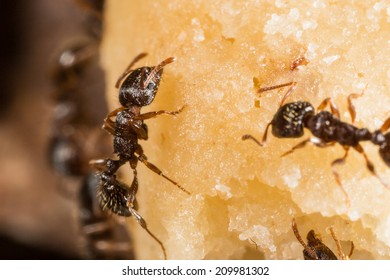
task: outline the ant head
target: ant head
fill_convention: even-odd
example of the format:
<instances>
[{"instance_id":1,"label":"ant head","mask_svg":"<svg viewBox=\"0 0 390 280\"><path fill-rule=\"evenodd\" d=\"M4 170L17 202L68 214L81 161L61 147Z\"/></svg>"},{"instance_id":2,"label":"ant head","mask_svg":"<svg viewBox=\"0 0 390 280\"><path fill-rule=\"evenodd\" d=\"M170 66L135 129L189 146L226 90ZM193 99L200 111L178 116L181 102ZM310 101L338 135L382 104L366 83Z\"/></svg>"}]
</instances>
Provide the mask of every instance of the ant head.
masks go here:
<instances>
[{"instance_id":1,"label":"ant head","mask_svg":"<svg viewBox=\"0 0 390 280\"><path fill-rule=\"evenodd\" d=\"M272 121L272 133L275 137L282 138L297 138L302 136L304 132L303 130L305 121L308 115L314 115L314 109L310 103L301 101L296 102L288 103L279 108Z\"/></svg>"},{"instance_id":2,"label":"ant head","mask_svg":"<svg viewBox=\"0 0 390 280\"><path fill-rule=\"evenodd\" d=\"M383 160L386 164L386 165L390 167L390 132L388 132L388 133L384 135L384 141L380 146L379 153Z\"/></svg>"},{"instance_id":3,"label":"ant head","mask_svg":"<svg viewBox=\"0 0 390 280\"><path fill-rule=\"evenodd\" d=\"M117 180L115 175L112 175L107 172L98 173L100 180L97 193L102 209L106 210L107 208L115 214L126 217L131 216L127 203L128 199L131 195L129 191L129 187L124 183Z\"/></svg>"},{"instance_id":4,"label":"ant head","mask_svg":"<svg viewBox=\"0 0 390 280\"><path fill-rule=\"evenodd\" d=\"M135 70L126 78L122 85L120 89L119 96L119 100L122 106L127 107L134 106L140 106L138 107L146 106L152 103L154 99L158 89L163 69L157 72L148 84L144 88L144 84L147 78L151 73L153 69L152 67L143 67Z\"/></svg>"},{"instance_id":5,"label":"ant head","mask_svg":"<svg viewBox=\"0 0 390 280\"><path fill-rule=\"evenodd\" d=\"M119 100L122 106L127 107L133 106L137 106L141 107L146 106L152 103L156 95L160 82L163 71L163 67L167 64L172 63L175 59L171 57L161 62L158 66L152 67L142 67L134 70L130 74L125 80L121 86L119 94Z\"/></svg>"}]
</instances>

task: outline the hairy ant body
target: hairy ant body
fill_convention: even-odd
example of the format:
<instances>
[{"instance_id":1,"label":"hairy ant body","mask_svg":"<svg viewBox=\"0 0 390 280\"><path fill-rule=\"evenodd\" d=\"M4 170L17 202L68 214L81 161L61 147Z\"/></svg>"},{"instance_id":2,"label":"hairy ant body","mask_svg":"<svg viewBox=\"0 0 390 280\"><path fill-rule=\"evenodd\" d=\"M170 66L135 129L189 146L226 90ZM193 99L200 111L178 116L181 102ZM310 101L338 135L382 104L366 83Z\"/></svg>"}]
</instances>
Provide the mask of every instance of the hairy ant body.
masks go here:
<instances>
[{"instance_id":1,"label":"hairy ant body","mask_svg":"<svg viewBox=\"0 0 390 280\"><path fill-rule=\"evenodd\" d=\"M337 256L324 244L319 236L315 234L314 230L310 230L307 235L307 245L303 240L299 232L294 218L292 221L292 228L295 236L300 243L304 247L303 254L305 260L338 260ZM351 241L351 249L349 254L345 255L342 251L340 242L336 236L332 227L329 227L330 231L333 238L336 244L338 255L341 260L349 260L352 255L354 250L354 245Z\"/></svg>"},{"instance_id":2,"label":"hairy ant body","mask_svg":"<svg viewBox=\"0 0 390 280\"><path fill-rule=\"evenodd\" d=\"M142 162L146 167L169 181L187 194L191 194L173 180L168 177L158 168L148 161L138 140L148 140L148 129L144 121L162 114L175 115L181 112L184 107L177 111L158 111L145 113L141 114L141 108L152 103L157 92L163 71L163 67L175 60L172 56L154 67L143 67L132 70L133 65L142 58L146 56L146 53L142 53L134 58L118 79L115 86L119 88L119 101L122 106L108 114L104 122L103 128L108 132L114 136L113 144L114 150L118 157L117 160L109 159L90 161L99 171L98 176L100 180L98 194L103 209L108 209L115 214L127 217L134 216L139 224L143 227L154 240L159 243L166 259L166 251L161 241L149 231L144 220L137 211L136 194L138 189L137 166L138 161ZM130 187L116 178L116 173L119 168L128 162L133 172L133 181ZM115 120L111 119L115 116Z\"/></svg>"},{"instance_id":3,"label":"hairy ant body","mask_svg":"<svg viewBox=\"0 0 390 280\"><path fill-rule=\"evenodd\" d=\"M361 141L370 141L375 145L379 145L379 153L384 162L390 167L390 132L385 133L390 127L390 117L385 121L380 129L371 132L365 128L358 128L353 125L356 114L355 109L352 103L352 98L357 98L362 94L352 94L348 96L348 109L352 120L352 124L340 121L340 114L336 106L330 98L326 98L317 109L317 115L312 105L308 102L304 101L300 101L284 104L285 100L293 91L296 85L296 81L284 84L259 89L259 93L288 86L290 87L282 99L278 110L271 121L267 125L262 140L258 141L254 136L248 134L242 136L242 140L250 139L257 143L259 146L263 146L267 138L267 133L270 126L272 126L272 134L278 138L298 138L304 135L304 128L306 128L315 136L299 143L290 150L284 153L282 156L288 155L297 149L302 148L309 142L314 144L319 147L326 147L338 143L344 148L345 152L344 157L332 161L332 168L336 181L346 196L349 205L349 198L341 183L339 176L334 166L344 163L350 147L354 149L364 156L368 170L387 188L389 188L386 184L377 174L373 165L368 158L360 144ZM331 107L331 112L322 110L328 105Z\"/></svg>"}]
</instances>

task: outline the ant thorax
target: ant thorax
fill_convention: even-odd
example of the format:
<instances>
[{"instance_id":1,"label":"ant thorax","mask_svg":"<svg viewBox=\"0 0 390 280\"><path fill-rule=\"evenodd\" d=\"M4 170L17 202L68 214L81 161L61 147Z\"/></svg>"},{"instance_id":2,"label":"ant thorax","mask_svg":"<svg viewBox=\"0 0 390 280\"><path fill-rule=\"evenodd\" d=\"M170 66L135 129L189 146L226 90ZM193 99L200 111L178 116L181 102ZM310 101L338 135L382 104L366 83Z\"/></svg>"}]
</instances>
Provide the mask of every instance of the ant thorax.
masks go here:
<instances>
[{"instance_id":1,"label":"ant thorax","mask_svg":"<svg viewBox=\"0 0 390 280\"><path fill-rule=\"evenodd\" d=\"M309 118L307 122L307 127L311 132L314 136L320 139L326 143L333 142L337 142L342 145L355 146L361 141L367 141L372 138L371 134L366 128L360 129L350 124L341 121L337 118L333 116L331 112L325 111L320 111L319 113Z\"/></svg>"}]
</instances>

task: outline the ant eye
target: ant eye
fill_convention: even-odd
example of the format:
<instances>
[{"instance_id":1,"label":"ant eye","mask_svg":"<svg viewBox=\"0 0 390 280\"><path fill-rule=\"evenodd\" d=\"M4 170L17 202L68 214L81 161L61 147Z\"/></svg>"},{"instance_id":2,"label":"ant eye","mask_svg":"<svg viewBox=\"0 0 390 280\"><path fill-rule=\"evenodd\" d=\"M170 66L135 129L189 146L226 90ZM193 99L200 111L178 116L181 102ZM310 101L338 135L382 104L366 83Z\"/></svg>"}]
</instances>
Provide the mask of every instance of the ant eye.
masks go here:
<instances>
[{"instance_id":1,"label":"ant eye","mask_svg":"<svg viewBox=\"0 0 390 280\"><path fill-rule=\"evenodd\" d=\"M152 82L150 82L147 87L148 90L152 90L155 86L156 85Z\"/></svg>"}]
</instances>

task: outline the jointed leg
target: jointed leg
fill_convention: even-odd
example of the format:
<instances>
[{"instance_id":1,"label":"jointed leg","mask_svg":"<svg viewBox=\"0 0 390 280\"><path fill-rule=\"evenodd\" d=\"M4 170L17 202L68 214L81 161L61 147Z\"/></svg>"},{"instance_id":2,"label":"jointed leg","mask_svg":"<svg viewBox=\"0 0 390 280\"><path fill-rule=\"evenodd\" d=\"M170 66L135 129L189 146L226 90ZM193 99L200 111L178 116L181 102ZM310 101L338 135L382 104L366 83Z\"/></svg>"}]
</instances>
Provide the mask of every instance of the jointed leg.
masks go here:
<instances>
[{"instance_id":1,"label":"jointed leg","mask_svg":"<svg viewBox=\"0 0 390 280\"><path fill-rule=\"evenodd\" d=\"M125 109L124 107L119 107L108 114L104 120L104 122L102 128L113 135L115 135L115 122L111 120L111 118L117 115L117 114Z\"/></svg>"},{"instance_id":2,"label":"jointed leg","mask_svg":"<svg viewBox=\"0 0 390 280\"><path fill-rule=\"evenodd\" d=\"M374 166L370 160L368 158L361 145L359 144L353 147L356 151L357 151L364 156L366 163L367 168L374 176L378 178L378 179L382 184L385 187L389 189L390 189L390 185L389 187L377 174L375 170Z\"/></svg>"},{"instance_id":3,"label":"jointed leg","mask_svg":"<svg viewBox=\"0 0 390 280\"><path fill-rule=\"evenodd\" d=\"M282 84L268 87L260 88L258 91L259 94L263 92L288 86L291 86L283 97L280 103L279 108L283 105L287 97L294 91L296 84L296 82L290 82L288 83ZM257 140L254 136L247 134L242 136L241 140L246 140L250 139L260 146L263 146L267 138L268 130L271 125L272 125L272 121L267 124L261 142Z\"/></svg>"},{"instance_id":4,"label":"jointed leg","mask_svg":"<svg viewBox=\"0 0 390 280\"><path fill-rule=\"evenodd\" d=\"M141 154L138 158L138 160L142 162L145 166L151 170L164 178L169 181L183 191L189 195L191 194L190 192L185 189L176 182L171 179L164 174L163 173L158 167L151 163L147 161L147 159L142 155Z\"/></svg>"},{"instance_id":5,"label":"jointed leg","mask_svg":"<svg viewBox=\"0 0 390 280\"><path fill-rule=\"evenodd\" d=\"M328 105L330 106L332 114L339 119L340 119L340 115L339 111L337 107L333 102L331 98L327 98L323 100L319 106L318 105L317 111L321 111L322 110Z\"/></svg>"},{"instance_id":6,"label":"jointed leg","mask_svg":"<svg viewBox=\"0 0 390 280\"><path fill-rule=\"evenodd\" d=\"M246 140L250 139L254 141L254 142L260 146L263 146L267 138L268 129L272 124L272 122L269 122L267 125L263 136L261 142L257 140L254 136L247 134L242 136L242 140Z\"/></svg>"},{"instance_id":7,"label":"jointed leg","mask_svg":"<svg viewBox=\"0 0 390 280\"><path fill-rule=\"evenodd\" d=\"M350 114L351 118L351 123L354 124L355 119L356 115L356 111L351 99L361 97L364 93L364 92L367 87L367 84L366 86L362 92L362 93L359 94L357 93L350 94L347 98L348 104L348 110Z\"/></svg>"},{"instance_id":8,"label":"jointed leg","mask_svg":"<svg viewBox=\"0 0 390 280\"><path fill-rule=\"evenodd\" d=\"M189 195L191 194L190 192L185 189L176 182L171 179L162 173L162 171L153 164L147 161L147 158L143 151L142 147L139 144L136 149L136 152L139 156L135 158L140 161L148 168L159 175L163 177L169 181L183 191Z\"/></svg>"},{"instance_id":9,"label":"jointed leg","mask_svg":"<svg viewBox=\"0 0 390 280\"><path fill-rule=\"evenodd\" d=\"M390 116L383 124L380 129L381 132L384 133L390 128Z\"/></svg>"},{"instance_id":10,"label":"jointed leg","mask_svg":"<svg viewBox=\"0 0 390 280\"><path fill-rule=\"evenodd\" d=\"M165 247L161 241L148 229L146 222L139 213L135 210L131 208L129 208L131 215L135 217L138 223L160 246L163 252L165 261L167 258L167 256Z\"/></svg>"},{"instance_id":11,"label":"jointed leg","mask_svg":"<svg viewBox=\"0 0 390 280\"><path fill-rule=\"evenodd\" d=\"M335 144L335 142L326 143L321 141L321 139L314 137L312 137L302 141L296 145L294 146L288 151L281 155L281 157L283 157L293 152L297 149L299 149L305 147L307 143L311 143L317 146L318 147L326 147L331 146Z\"/></svg>"},{"instance_id":12,"label":"jointed leg","mask_svg":"<svg viewBox=\"0 0 390 280\"><path fill-rule=\"evenodd\" d=\"M156 117L156 116L164 114L171 115L176 115L183 111L183 109L187 106L185 105L178 110L176 111L168 111L162 110L151 112L144 113L134 117L135 120L144 120Z\"/></svg>"},{"instance_id":13,"label":"jointed leg","mask_svg":"<svg viewBox=\"0 0 390 280\"><path fill-rule=\"evenodd\" d=\"M343 187L341 182L340 177L335 166L338 165L344 164L349 151L349 147L347 146L343 146L345 152L344 156L333 161L331 165L333 174L334 174L335 178L336 181L340 188L344 194L345 195L348 207L350 206L350 200L348 194Z\"/></svg>"}]
</instances>

